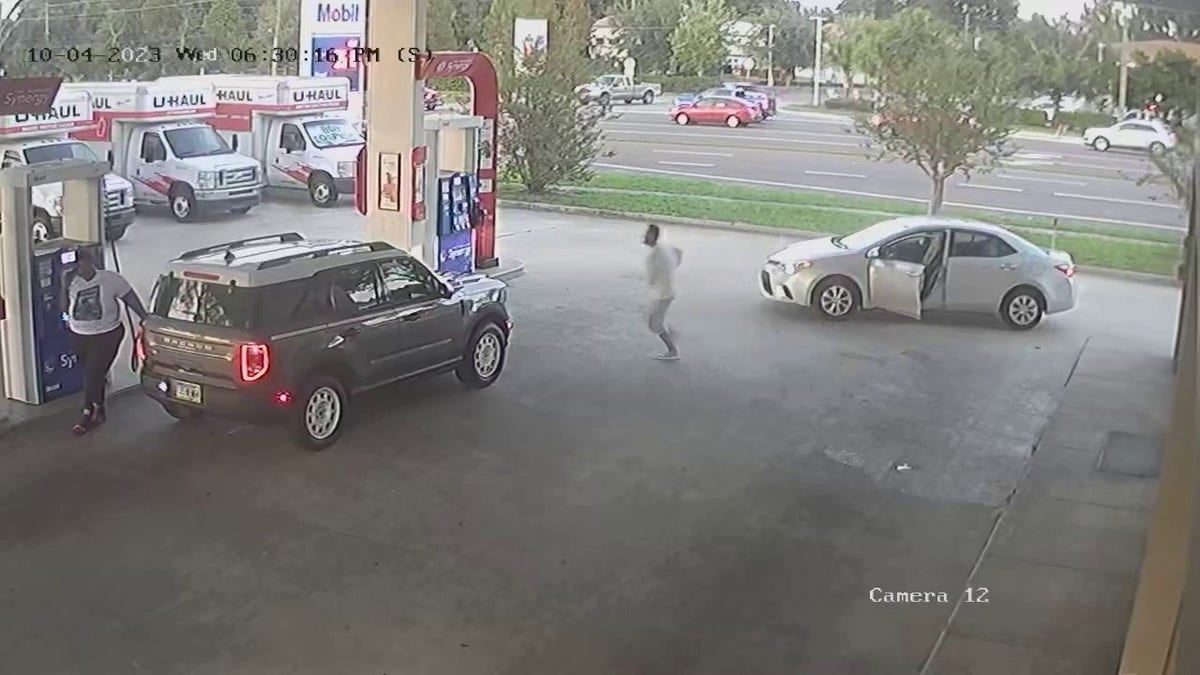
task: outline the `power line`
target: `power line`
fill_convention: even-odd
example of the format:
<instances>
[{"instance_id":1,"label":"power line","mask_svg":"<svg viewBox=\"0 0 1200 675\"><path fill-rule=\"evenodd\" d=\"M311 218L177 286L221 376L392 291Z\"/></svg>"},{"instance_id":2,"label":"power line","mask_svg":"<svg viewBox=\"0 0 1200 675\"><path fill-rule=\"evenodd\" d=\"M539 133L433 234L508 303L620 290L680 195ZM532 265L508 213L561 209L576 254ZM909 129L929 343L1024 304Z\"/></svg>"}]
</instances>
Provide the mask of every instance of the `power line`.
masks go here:
<instances>
[{"instance_id":1,"label":"power line","mask_svg":"<svg viewBox=\"0 0 1200 675\"><path fill-rule=\"evenodd\" d=\"M50 17L51 21L57 21L94 18L103 18L113 14L140 13L152 12L158 10L175 9L211 5L213 0L183 0L185 1L132 8L110 9L100 12L85 13L70 15L54 15ZM15 19L12 23L18 23L30 21L45 21L45 16L21 16ZM243 9L256 8L260 4L254 0L238 0L236 4ZM58 6L75 5L80 3L64 3Z\"/></svg>"}]
</instances>

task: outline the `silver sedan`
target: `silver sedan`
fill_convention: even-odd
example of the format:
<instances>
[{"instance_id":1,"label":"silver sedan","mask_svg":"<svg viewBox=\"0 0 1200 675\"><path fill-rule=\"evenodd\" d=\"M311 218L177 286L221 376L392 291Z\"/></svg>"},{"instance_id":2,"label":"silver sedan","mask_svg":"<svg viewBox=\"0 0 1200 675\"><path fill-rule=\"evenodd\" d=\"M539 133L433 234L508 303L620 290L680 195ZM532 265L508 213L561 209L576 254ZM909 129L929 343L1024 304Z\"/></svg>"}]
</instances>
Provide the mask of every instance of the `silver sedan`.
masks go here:
<instances>
[{"instance_id":1,"label":"silver sedan","mask_svg":"<svg viewBox=\"0 0 1200 675\"><path fill-rule=\"evenodd\" d=\"M1069 254L1059 251L1046 251L1010 231L986 223L925 216L890 219L849 235L801 241L771 255L760 271L758 282L760 292L769 299L812 307L825 318L846 319L858 309L881 309L919 319L924 311L941 310L997 314L1012 328L1025 331L1037 325L1045 315L1070 310L1076 305L1075 267Z\"/></svg>"}]
</instances>

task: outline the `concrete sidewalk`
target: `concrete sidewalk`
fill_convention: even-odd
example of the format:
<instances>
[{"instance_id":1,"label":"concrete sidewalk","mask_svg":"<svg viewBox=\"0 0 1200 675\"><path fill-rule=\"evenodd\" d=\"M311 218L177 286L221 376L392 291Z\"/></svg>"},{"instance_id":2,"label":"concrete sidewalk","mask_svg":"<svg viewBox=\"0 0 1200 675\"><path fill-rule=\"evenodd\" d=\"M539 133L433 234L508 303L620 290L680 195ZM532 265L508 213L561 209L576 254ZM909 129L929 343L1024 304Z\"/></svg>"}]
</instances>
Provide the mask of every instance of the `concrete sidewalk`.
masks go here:
<instances>
[{"instance_id":1,"label":"concrete sidewalk","mask_svg":"<svg viewBox=\"0 0 1200 675\"><path fill-rule=\"evenodd\" d=\"M1093 338L1085 347L1011 500L997 518L997 526L967 585L977 602L960 601L926 672L941 675L1098 675L1117 671L1136 586L1162 455L1162 436L1169 412L1172 373L1169 356L1127 351L1118 341Z\"/></svg>"}]
</instances>

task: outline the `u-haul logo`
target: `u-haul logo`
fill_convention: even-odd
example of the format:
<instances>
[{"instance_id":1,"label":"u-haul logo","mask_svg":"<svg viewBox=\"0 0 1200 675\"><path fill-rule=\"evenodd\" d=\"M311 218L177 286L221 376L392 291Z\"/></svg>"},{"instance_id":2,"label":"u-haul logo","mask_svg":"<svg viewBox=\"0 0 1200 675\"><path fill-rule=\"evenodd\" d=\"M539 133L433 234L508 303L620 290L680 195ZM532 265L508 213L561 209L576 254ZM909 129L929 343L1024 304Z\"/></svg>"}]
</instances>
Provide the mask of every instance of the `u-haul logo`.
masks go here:
<instances>
[{"instance_id":1,"label":"u-haul logo","mask_svg":"<svg viewBox=\"0 0 1200 675\"><path fill-rule=\"evenodd\" d=\"M217 89L215 94L218 102L223 103L239 103L243 102L248 103L253 101L249 91L242 89Z\"/></svg>"},{"instance_id":2,"label":"u-haul logo","mask_svg":"<svg viewBox=\"0 0 1200 675\"><path fill-rule=\"evenodd\" d=\"M292 92L292 102L299 104L331 102L340 102L344 100L343 92L339 89L335 88L324 88L320 89L297 90Z\"/></svg>"},{"instance_id":3,"label":"u-haul logo","mask_svg":"<svg viewBox=\"0 0 1200 675\"><path fill-rule=\"evenodd\" d=\"M48 113L36 114L18 113L13 116L15 122L19 124L33 122L40 123L67 120L73 120L81 117L79 109L76 104L66 104L53 107Z\"/></svg>"},{"instance_id":4,"label":"u-haul logo","mask_svg":"<svg viewBox=\"0 0 1200 675\"><path fill-rule=\"evenodd\" d=\"M204 107L207 103L204 94L184 94L153 96L152 99L151 107L155 109L164 109L184 107Z\"/></svg>"}]
</instances>

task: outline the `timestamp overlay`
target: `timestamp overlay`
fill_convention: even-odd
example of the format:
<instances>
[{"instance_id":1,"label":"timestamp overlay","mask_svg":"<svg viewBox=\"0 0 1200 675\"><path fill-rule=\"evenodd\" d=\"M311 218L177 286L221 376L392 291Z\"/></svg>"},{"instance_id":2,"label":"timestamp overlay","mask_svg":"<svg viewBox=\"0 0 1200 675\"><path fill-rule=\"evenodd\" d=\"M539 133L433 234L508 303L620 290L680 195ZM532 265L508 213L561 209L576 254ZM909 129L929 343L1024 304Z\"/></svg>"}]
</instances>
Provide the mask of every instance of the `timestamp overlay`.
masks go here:
<instances>
[{"instance_id":1,"label":"timestamp overlay","mask_svg":"<svg viewBox=\"0 0 1200 675\"><path fill-rule=\"evenodd\" d=\"M208 49L188 46L161 47L147 46L102 47L96 46L53 47L47 46L26 48L24 55L28 62L38 64L66 63L83 64L119 64L158 63L169 61L199 63L223 61L229 63L274 63L287 64L307 62L333 64L335 70L341 68L352 69L359 65L392 60L403 63L414 63L421 59L432 58L432 50L413 47L405 47L385 51L375 47L359 46L352 40L347 46L322 49L306 49L291 47L264 48L256 47L216 47Z\"/></svg>"}]
</instances>

